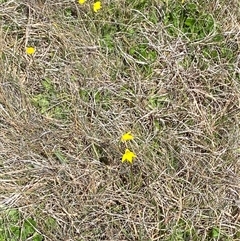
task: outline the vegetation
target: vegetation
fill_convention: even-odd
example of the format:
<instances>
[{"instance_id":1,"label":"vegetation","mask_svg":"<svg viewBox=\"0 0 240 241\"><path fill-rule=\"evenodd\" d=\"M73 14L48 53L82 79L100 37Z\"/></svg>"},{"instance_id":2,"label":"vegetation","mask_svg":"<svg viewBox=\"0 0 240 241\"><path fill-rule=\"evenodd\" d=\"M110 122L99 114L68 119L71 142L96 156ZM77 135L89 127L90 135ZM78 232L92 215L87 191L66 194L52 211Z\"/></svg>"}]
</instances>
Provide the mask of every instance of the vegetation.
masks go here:
<instances>
[{"instance_id":1,"label":"vegetation","mask_svg":"<svg viewBox=\"0 0 240 241\"><path fill-rule=\"evenodd\" d=\"M16 1L0 0L1 31L0 48L0 182L0 241L83 240L191 241L208 240L236 241L240 239L239 155L240 151L240 68L239 63L240 49L239 1L235 0L162 0L74 1Z\"/></svg>"}]
</instances>

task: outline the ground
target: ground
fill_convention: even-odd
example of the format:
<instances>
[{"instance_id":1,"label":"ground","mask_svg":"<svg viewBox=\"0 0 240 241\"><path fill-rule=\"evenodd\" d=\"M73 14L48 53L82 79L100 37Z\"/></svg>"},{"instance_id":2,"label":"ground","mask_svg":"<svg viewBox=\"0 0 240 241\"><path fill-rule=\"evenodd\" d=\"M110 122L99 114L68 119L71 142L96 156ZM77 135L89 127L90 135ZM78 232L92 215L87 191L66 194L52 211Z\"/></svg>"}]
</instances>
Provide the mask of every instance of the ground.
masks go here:
<instances>
[{"instance_id":1,"label":"ground","mask_svg":"<svg viewBox=\"0 0 240 241\"><path fill-rule=\"evenodd\" d=\"M100 10L93 11L94 1L86 1L82 4L73 0L58 1L42 0L28 1L0 0L1 27L0 32L0 190L0 241L34 240L58 241L107 240L166 241L209 240L236 241L240 239L240 170L239 166L240 146L240 7L238 0L164 0L130 0L102 1ZM122 164L122 157L126 149L134 153L132 164L126 161ZM121 141L121 136L129 132L133 136L133 140Z\"/></svg>"}]
</instances>

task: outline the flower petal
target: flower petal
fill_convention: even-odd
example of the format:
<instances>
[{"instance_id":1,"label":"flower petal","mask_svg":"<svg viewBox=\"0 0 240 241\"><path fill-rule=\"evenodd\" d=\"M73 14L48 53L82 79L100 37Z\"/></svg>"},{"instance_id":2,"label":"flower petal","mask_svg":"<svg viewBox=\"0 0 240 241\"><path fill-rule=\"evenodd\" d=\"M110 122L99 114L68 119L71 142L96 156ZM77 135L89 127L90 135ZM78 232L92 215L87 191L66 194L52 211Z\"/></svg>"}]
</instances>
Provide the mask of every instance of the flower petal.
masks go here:
<instances>
[{"instance_id":1,"label":"flower petal","mask_svg":"<svg viewBox=\"0 0 240 241\"><path fill-rule=\"evenodd\" d=\"M98 1L94 3L93 6L93 11L96 12L102 8L101 3L102 2Z\"/></svg>"},{"instance_id":2,"label":"flower petal","mask_svg":"<svg viewBox=\"0 0 240 241\"><path fill-rule=\"evenodd\" d=\"M122 135L121 140L123 142L130 140L133 140L134 138L132 134L131 135L131 131L128 132Z\"/></svg>"},{"instance_id":3,"label":"flower petal","mask_svg":"<svg viewBox=\"0 0 240 241\"><path fill-rule=\"evenodd\" d=\"M128 161L128 162L132 164L133 160L133 158L137 157L136 154L128 149L126 149L125 152L122 157L122 162Z\"/></svg>"},{"instance_id":4,"label":"flower petal","mask_svg":"<svg viewBox=\"0 0 240 241\"><path fill-rule=\"evenodd\" d=\"M87 1L85 0L80 0L78 1L80 5L81 3L81 5L85 3Z\"/></svg>"},{"instance_id":5,"label":"flower petal","mask_svg":"<svg viewBox=\"0 0 240 241\"><path fill-rule=\"evenodd\" d=\"M26 53L29 55L31 55L35 53L35 48L33 47L26 47Z\"/></svg>"}]
</instances>

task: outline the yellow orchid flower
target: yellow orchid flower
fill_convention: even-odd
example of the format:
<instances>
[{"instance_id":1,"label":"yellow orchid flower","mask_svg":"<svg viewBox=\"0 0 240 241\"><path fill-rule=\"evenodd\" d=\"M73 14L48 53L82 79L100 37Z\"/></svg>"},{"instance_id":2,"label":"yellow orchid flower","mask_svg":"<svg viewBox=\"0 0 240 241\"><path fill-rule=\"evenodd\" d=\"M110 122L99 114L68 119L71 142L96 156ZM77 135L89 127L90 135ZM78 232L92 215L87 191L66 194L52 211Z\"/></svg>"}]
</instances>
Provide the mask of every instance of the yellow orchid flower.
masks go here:
<instances>
[{"instance_id":1,"label":"yellow orchid flower","mask_svg":"<svg viewBox=\"0 0 240 241\"><path fill-rule=\"evenodd\" d=\"M87 1L85 0L78 0L79 4L81 4L81 5L85 3Z\"/></svg>"},{"instance_id":2,"label":"yellow orchid flower","mask_svg":"<svg viewBox=\"0 0 240 241\"><path fill-rule=\"evenodd\" d=\"M132 134L131 135L131 131L128 132L122 135L121 140L123 142L130 140L133 140L134 138Z\"/></svg>"},{"instance_id":3,"label":"yellow orchid flower","mask_svg":"<svg viewBox=\"0 0 240 241\"><path fill-rule=\"evenodd\" d=\"M26 47L26 54L30 55L34 54L36 50L35 49L34 47Z\"/></svg>"},{"instance_id":4,"label":"yellow orchid flower","mask_svg":"<svg viewBox=\"0 0 240 241\"><path fill-rule=\"evenodd\" d=\"M126 149L125 152L122 157L122 163L126 161L130 163L131 165L133 161L133 158L137 157L136 154L128 149Z\"/></svg>"},{"instance_id":5,"label":"yellow orchid flower","mask_svg":"<svg viewBox=\"0 0 240 241\"><path fill-rule=\"evenodd\" d=\"M97 12L102 8L101 3L102 2L98 1L94 3L93 6L93 11L96 12Z\"/></svg>"}]
</instances>

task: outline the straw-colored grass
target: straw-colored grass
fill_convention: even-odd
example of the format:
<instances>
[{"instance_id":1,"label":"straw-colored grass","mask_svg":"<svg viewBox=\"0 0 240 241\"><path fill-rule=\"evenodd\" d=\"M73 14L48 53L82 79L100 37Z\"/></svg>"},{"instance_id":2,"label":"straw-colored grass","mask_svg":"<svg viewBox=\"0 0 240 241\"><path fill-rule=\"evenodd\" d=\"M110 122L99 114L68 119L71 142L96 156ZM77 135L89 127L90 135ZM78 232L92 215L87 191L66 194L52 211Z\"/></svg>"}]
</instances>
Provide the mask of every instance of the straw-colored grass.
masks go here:
<instances>
[{"instance_id":1,"label":"straw-colored grass","mask_svg":"<svg viewBox=\"0 0 240 241\"><path fill-rule=\"evenodd\" d=\"M55 1L41 0L31 1L1 0L0 5L1 26L0 33L0 207L0 240L47 240L51 241L110 240L152 240L178 241L189 240L227 240L236 241L240 239L240 206L239 202L240 178L239 158L240 148L240 52L239 2L235 1L186 1L182 6L180 1L134 1L123 0L102 2L102 7L97 13L93 13L91 0L82 5L75 1ZM199 22L190 34L186 26L181 26L181 8L185 8L189 16L198 14ZM132 165L120 162L126 147L132 150L137 156ZM121 144L121 135L129 131L134 135L134 140ZM24 220L34 220L33 233L27 230ZM26 55L25 48L31 46L37 50L33 55ZM17 218L11 220L12 213L17 210ZM180 21L180 26L173 25L176 20ZM203 17L209 25L201 22ZM16 230L22 230L17 237ZM190 4L197 8L197 13Z\"/></svg>"}]
</instances>

